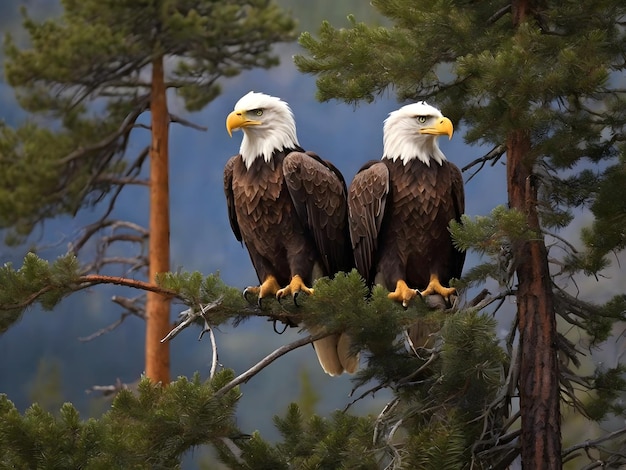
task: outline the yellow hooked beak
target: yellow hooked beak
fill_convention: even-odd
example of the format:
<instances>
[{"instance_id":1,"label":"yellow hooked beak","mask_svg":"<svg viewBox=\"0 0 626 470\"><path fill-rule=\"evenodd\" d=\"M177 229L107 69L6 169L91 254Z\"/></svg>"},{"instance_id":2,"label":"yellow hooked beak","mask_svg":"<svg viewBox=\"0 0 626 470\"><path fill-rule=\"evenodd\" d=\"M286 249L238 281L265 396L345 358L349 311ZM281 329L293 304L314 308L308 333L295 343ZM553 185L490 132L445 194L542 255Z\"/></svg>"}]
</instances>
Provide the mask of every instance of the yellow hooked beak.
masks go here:
<instances>
[{"instance_id":1,"label":"yellow hooked beak","mask_svg":"<svg viewBox=\"0 0 626 470\"><path fill-rule=\"evenodd\" d=\"M246 110L240 110L242 111L235 110L229 114L226 120L226 127L229 134L232 138L232 131L241 128L253 125L258 125L262 123L261 121L249 119L246 116Z\"/></svg>"},{"instance_id":2,"label":"yellow hooked beak","mask_svg":"<svg viewBox=\"0 0 626 470\"><path fill-rule=\"evenodd\" d=\"M451 139L453 134L453 125L450 119L446 117L441 117L434 126L421 129L420 132L421 134L440 135L448 135L449 139Z\"/></svg>"}]
</instances>

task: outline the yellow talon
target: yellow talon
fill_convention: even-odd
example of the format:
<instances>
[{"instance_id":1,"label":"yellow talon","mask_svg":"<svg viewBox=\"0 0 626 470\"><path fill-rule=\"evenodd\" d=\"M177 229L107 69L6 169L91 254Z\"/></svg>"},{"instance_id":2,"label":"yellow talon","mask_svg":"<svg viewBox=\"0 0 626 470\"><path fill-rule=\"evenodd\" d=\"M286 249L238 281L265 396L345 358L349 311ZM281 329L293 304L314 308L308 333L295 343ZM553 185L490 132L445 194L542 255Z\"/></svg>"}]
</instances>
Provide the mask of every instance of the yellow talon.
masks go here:
<instances>
[{"instance_id":1,"label":"yellow talon","mask_svg":"<svg viewBox=\"0 0 626 470\"><path fill-rule=\"evenodd\" d=\"M280 300L290 295L294 296L294 300L299 293L303 292L309 295L313 295L314 289L307 287L299 275L294 275L289 285L282 289L276 290L276 299Z\"/></svg>"},{"instance_id":2,"label":"yellow talon","mask_svg":"<svg viewBox=\"0 0 626 470\"><path fill-rule=\"evenodd\" d=\"M258 297L258 301L259 307L263 298L267 298L265 297L275 296L280 287L275 277L270 275L271 276L267 276L263 283L259 286L251 286L246 288L243 293L244 297L248 301L248 294L256 294Z\"/></svg>"},{"instance_id":3,"label":"yellow talon","mask_svg":"<svg viewBox=\"0 0 626 470\"><path fill-rule=\"evenodd\" d=\"M456 294L457 292L455 288L447 288L442 286L436 274L431 274L430 281L428 285L424 291L420 292L421 296L425 296L437 294L442 296L447 301L451 296Z\"/></svg>"},{"instance_id":4,"label":"yellow talon","mask_svg":"<svg viewBox=\"0 0 626 470\"><path fill-rule=\"evenodd\" d=\"M407 307L412 299L418 295L418 291L414 289L409 288L404 280L397 280L396 287L395 291L388 294L388 298L395 301L402 303L403 307Z\"/></svg>"}]
</instances>

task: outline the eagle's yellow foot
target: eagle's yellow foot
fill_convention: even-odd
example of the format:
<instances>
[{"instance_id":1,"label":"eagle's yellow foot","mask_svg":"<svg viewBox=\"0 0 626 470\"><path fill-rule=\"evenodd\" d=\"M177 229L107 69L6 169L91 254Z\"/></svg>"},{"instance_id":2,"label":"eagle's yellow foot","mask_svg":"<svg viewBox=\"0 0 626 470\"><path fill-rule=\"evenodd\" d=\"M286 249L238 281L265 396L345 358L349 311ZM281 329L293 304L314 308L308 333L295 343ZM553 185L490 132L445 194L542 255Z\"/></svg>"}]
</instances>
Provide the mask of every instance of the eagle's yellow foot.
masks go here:
<instances>
[{"instance_id":1,"label":"eagle's yellow foot","mask_svg":"<svg viewBox=\"0 0 626 470\"><path fill-rule=\"evenodd\" d=\"M414 289L409 288L404 280L397 280L396 287L395 291L388 294L388 298L395 301L402 303L403 307L407 307L412 299L418 295L418 291Z\"/></svg>"},{"instance_id":2,"label":"eagle's yellow foot","mask_svg":"<svg viewBox=\"0 0 626 470\"><path fill-rule=\"evenodd\" d=\"M262 300L267 297L271 297L275 296L280 289L280 286L277 281L276 278L270 275L265 280L260 286L251 286L246 288L243 293L244 298L249 301L248 295L252 294L256 294L258 297L258 306L261 307Z\"/></svg>"},{"instance_id":3,"label":"eagle's yellow foot","mask_svg":"<svg viewBox=\"0 0 626 470\"><path fill-rule=\"evenodd\" d=\"M450 296L455 295L457 292L455 288L447 288L442 286L439 280L437 275L432 274L428 285L425 290L420 292L420 295L423 297L436 294L440 295L447 301L449 300Z\"/></svg>"},{"instance_id":4,"label":"eagle's yellow foot","mask_svg":"<svg viewBox=\"0 0 626 470\"><path fill-rule=\"evenodd\" d=\"M307 287L299 275L294 275L289 285L282 289L279 289L276 293L276 297L279 301L288 296L291 295L293 296L294 302L297 306L297 296L303 292L311 296L314 292L314 289Z\"/></svg>"}]
</instances>

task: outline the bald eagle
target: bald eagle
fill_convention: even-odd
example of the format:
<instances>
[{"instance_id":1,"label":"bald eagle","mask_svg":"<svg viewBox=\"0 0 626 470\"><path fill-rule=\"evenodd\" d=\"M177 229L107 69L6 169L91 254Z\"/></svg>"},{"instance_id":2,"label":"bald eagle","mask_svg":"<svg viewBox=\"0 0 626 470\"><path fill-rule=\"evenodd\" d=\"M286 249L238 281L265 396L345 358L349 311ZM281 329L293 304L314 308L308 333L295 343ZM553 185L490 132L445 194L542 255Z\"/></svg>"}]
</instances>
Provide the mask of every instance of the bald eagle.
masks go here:
<instances>
[{"instance_id":1,"label":"bald eagle","mask_svg":"<svg viewBox=\"0 0 626 470\"><path fill-rule=\"evenodd\" d=\"M442 135L452 137L453 125L439 110L423 102L407 105L389 114L384 123L383 154L382 160L369 162L360 169L350 186L348 200L351 238L357 270L369 284L381 284L390 291L389 298L406 305L417 295L439 294L447 300L456 290L446 286L452 278L460 277L466 254L454 248L448 228L450 220L459 220L464 211L464 193L461 173L457 166L448 161L438 146L437 139Z\"/></svg>"},{"instance_id":2,"label":"bald eagle","mask_svg":"<svg viewBox=\"0 0 626 470\"><path fill-rule=\"evenodd\" d=\"M226 121L227 132L232 136L232 130L242 129L243 137L239 154L229 159L224 170L224 187L231 227L237 240L245 244L261 285L246 288L243 294L256 293L261 304L262 299L275 296L279 300L291 295L295 299L300 292L312 294L311 286L314 280L322 276L331 276L340 271L348 272L354 265L349 238L346 183L338 169L312 152L305 152L298 142L293 114L287 103L275 97L260 93L250 92L238 101ZM354 372L358 366L358 357L350 353L350 340L346 334L337 334L315 341L314 346L322 368L330 375L340 375L343 371Z\"/></svg>"}]
</instances>

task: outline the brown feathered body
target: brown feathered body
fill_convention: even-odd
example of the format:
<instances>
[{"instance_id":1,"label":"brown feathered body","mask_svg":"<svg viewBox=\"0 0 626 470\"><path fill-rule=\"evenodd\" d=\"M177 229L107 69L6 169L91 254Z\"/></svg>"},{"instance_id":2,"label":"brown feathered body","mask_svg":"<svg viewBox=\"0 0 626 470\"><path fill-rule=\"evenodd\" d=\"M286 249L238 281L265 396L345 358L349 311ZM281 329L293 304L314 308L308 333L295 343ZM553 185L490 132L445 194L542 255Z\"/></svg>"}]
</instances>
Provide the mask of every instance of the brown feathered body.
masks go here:
<instances>
[{"instance_id":1,"label":"brown feathered body","mask_svg":"<svg viewBox=\"0 0 626 470\"><path fill-rule=\"evenodd\" d=\"M281 286L287 285L295 274L300 275L307 285L311 285L317 277L332 275L339 271L349 271L352 266L350 255L345 182L335 167L311 153L306 153L299 148L275 152L270 162L257 158L248 169L239 155L230 158L225 168L224 187L228 205L229 220L236 238L245 244L260 282L264 282L270 275L275 277Z\"/></svg>"},{"instance_id":2,"label":"brown feathered body","mask_svg":"<svg viewBox=\"0 0 626 470\"><path fill-rule=\"evenodd\" d=\"M430 166L415 158L405 163L401 160L382 159L368 163L360 170L351 185L349 197L351 230L356 266L361 275L371 284L378 283L393 291L398 280L404 280L413 288L426 289L432 274L436 274L442 284L449 284L450 279L460 277L465 257L464 253L454 248L448 226L451 220L459 220L464 211L464 199L462 177L460 169L446 160L441 165L433 162Z\"/></svg>"}]
</instances>

